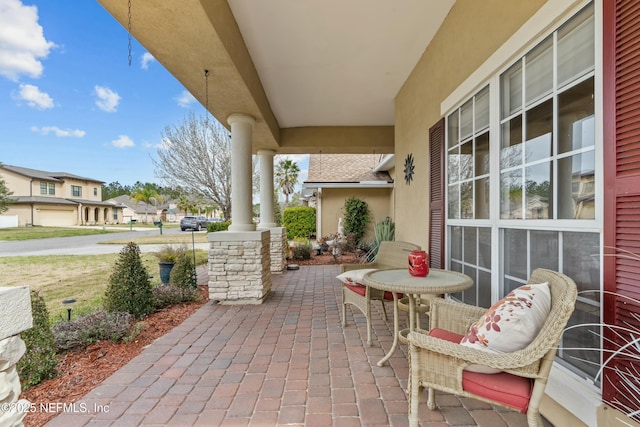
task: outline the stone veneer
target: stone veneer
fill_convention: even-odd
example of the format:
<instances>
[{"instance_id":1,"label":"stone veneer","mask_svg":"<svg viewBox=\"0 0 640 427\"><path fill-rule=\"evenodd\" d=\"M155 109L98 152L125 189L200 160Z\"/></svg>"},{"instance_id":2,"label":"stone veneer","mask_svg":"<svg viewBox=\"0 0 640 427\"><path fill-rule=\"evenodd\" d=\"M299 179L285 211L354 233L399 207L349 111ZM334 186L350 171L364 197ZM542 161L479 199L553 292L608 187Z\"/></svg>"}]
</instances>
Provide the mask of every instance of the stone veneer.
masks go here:
<instances>
[{"instance_id":1,"label":"stone veneer","mask_svg":"<svg viewBox=\"0 0 640 427\"><path fill-rule=\"evenodd\" d=\"M18 334L32 327L32 318L30 292L27 287L2 287L0 291L0 417L0 426L15 427L23 427L23 420L27 413L30 404L27 400L19 399L21 392L21 387L16 367L18 361L26 351L26 346Z\"/></svg>"},{"instance_id":2,"label":"stone veneer","mask_svg":"<svg viewBox=\"0 0 640 427\"><path fill-rule=\"evenodd\" d=\"M270 292L272 285L270 267L270 231L267 229L255 231L224 231L208 233L208 239L210 244L208 265L209 271L209 298L222 304L260 304Z\"/></svg>"},{"instance_id":3,"label":"stone veneer","mask_svg":"<svg viewBox=\"0 0 640 427\"><path fill-rule=\"evenodd\" d=\"M270 245L271 265L270 270L273 273L283 273L286 268L286 258L288 250L288 243L286 233L286 228L282 227L276 227L267 229L271 232Z\"/></svg>"}]
</instances>

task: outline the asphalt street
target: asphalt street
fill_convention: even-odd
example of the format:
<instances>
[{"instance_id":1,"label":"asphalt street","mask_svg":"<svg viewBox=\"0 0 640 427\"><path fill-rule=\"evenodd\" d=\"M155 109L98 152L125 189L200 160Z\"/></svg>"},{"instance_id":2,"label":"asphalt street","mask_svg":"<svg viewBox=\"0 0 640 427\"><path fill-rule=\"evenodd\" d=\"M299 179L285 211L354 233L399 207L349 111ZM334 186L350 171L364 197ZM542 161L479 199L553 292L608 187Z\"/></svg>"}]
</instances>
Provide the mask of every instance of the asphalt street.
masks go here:
<instances>
[{"instance_id":1,"label":"asphalt street","mask_svg":"<svg viewBox=\"0 0 640 427\"><path fill-rule=\"evenodd\" d=\"M0 257L17 256L60 255L93 255L115 253L120 252L124 245L120 244L105 244L100 242L139 237L149 235L159 235L159 229L138 229L138 230L96 235L38 239L19 241L0 241ZM163 245L158 243L150 245L140 245L140 250L145 253L158 251ZM188 231L182 232L179 228L163 230L163 234L191 233ZM208 249L208 243L195 243L196 249ZM196 233L206 233L202 231Z\"/></svg>"}]
</instances>

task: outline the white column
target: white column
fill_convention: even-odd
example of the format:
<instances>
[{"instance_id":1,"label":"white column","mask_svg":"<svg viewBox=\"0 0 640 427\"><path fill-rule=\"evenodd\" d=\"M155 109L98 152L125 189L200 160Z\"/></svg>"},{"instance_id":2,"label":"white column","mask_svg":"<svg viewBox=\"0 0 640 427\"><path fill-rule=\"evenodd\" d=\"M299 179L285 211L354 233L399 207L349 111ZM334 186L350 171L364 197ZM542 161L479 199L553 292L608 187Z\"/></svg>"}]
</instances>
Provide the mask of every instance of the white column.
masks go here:
<instances>
[{"instance_id":1,"label":"white column","mask_svg":"<svg viewBox=\"0 0 640 427\"><path fill-rule=\"evenodd\" d=\"M260 173L260 222L258 225L259 228L272 228L277 226L274 219L274 171L273 167L275 151L271 150L258 150Z\"/></svg>"},{"instance_id":2,"label":"white column","mask_svg":"<svg viewBox=\"0 0 640 427\"><path fill-rule=\"evenodd\" d=\"M244 114L237 113L229 116L227 120L231 127L231 168L232 222L228 231L255 231L256 227L252 220L252 132L255 121L254 117Z\"/></svg>"}]
</instances>

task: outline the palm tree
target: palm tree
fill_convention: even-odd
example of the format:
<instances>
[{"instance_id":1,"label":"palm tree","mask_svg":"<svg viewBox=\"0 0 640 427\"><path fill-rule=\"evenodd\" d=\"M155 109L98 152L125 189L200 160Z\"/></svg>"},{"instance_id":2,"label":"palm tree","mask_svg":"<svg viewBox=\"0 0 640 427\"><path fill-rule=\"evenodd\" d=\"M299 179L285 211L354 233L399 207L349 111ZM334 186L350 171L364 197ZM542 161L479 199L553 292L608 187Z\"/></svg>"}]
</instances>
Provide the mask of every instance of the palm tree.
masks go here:
<instances>
[{"instance_id":1,"label":"palm tree","mask_svg":"<svg viewBox=\"0 0 640 427\"><path fill-rule=\"evenodd\" d=\"M298 175L300 170L296 163L288 159L283 159L278 162L275 175L277 186L281 188L285 197L285 205L289 205L289 196L294 193L294 188L298 181Z\"/></svg>"},{"instance_id":2,"label":"palm tree","mask_svg":"<svg viewBox=\"0 0 640 427\"><path fill-rule=\"evenodd\" d=\"M131 197L138 202L145 202L145 223L148 223L148 206L152 201L157 202L162 202L162 198L152 184L148 183L141 187L138 187L132 192Z\"/></svg>"}]
</instances>

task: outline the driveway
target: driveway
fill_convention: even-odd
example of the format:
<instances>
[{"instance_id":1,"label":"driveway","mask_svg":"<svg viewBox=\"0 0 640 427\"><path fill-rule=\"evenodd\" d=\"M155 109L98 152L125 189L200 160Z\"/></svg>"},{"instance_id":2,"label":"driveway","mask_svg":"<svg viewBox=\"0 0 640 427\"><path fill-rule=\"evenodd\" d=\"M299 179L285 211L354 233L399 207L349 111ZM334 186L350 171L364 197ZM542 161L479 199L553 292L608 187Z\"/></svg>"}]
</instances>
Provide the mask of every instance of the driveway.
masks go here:
<instances>
[{"instance_id":1,"label":"driveway","mask_svg":"<svg viewBox=\"0 0 640 427\"><path fill-rule=\"evenodd\" d=\"M80 236L38 239L19 241L0 241L0 257L17 256L60 255L95 255L121 252L123 245L119 244L102 244L101 242L146 236L159 234L159 229L145 229L135 231L85 236ZM162 244L154 244L150 245L139 245L142 253L159 251ZM163 234L177 234L182 233L179 228L163 230ZM205 243L196 243L196 249L208 249L209 245Z\"/></svg>"}]
</instances>

